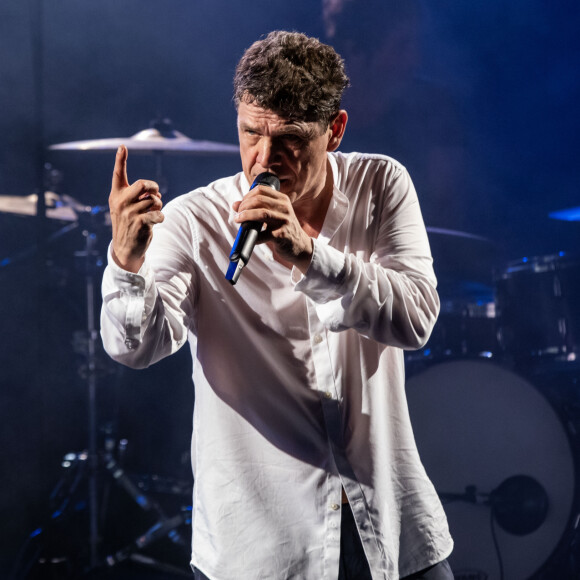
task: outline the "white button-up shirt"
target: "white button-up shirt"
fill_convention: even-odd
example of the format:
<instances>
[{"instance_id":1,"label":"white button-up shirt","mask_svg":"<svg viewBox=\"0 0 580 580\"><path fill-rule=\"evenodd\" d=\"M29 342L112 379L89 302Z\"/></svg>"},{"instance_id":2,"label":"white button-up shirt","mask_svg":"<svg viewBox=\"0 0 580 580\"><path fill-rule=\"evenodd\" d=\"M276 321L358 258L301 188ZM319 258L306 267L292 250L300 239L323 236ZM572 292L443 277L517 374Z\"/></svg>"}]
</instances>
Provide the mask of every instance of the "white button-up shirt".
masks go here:
<instances>
[{"instance_id":1,"label":"white button-up shirt","mask_svg":"<svg viewBox=\"0 0 580 580\"><path fill-rule=\"evenodd\" d=\"M157 226L144 265L136 276L119 269L110 258L103 280L102 336L106 350L117 362L143 368L176 351L188 340L192 352L195 393L192 450L194 478L192 564L214 580L272 579L334 580L338 577L342 488L346 491L374 578L396 579L447 558L453 547L443 509L418 457L405 398L403 348L418 348L426 342L437 317L439 304L428 242L415 191L407 171L399 164L386 156L332 153L328 156L334 179L333 196L306 275L277 263L267 245L258 245L235 287L225 280L229 253L238 229L231 207L250 187L242 173L179 197L165 206L165 221ZM159 397L171 396L171 384L160 386Z\"/></svg>"}]
</instances>

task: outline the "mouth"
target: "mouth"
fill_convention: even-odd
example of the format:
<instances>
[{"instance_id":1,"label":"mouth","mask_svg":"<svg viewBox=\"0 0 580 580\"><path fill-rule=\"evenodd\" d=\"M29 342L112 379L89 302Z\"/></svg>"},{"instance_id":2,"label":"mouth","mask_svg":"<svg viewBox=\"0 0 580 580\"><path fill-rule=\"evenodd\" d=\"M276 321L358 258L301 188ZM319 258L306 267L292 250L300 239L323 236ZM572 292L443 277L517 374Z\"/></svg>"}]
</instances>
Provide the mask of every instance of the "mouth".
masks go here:
<instances>
[{"instance_id":1,"label":"mouth","mask_svg":"<svg viewBox=\"0 0 580 580\"><path fill-rule=\"evenodd\" d=\"M272 171L268 171L267 173L270 173L278 178L280 182L280 189L284 189L285 185L291 183L291 178L289 177L283 177ZM253 180L255 180L258 174L255 176L253 176Z\"/></svg>"}]
</instances>

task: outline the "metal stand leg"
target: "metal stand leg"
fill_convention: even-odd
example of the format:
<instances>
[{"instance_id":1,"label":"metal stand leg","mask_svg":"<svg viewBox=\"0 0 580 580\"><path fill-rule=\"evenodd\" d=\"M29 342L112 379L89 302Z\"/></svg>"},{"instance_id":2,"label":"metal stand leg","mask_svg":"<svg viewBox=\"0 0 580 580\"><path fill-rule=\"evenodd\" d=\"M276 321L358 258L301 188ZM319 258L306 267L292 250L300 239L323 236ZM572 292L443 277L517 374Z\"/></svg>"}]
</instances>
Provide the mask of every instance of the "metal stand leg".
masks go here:
<instances>
[{"instance_id":1,"label":"metal stand leg","mask_svg":"<svg viewBox=\"0 0 580 580\"><path fill-rule=\"evenodd\" d=\"M11 580L23 580L29 577L35 566L45 558L46 542L58 527L72 520L72 516L85 509L88 513L88 541L86 549L82 549L83 557L82 569L74 572L75 579L100 567L111 567L128 560L174 574L186 574L182 570L137 553L159 540L167 537L174 543L184 548L184 557L188 557L189 547L179 532L179 527L191 521L191 506L184 507L174 516L167 516L161 506L143 492L131 479L115 456L116 445L110 428L106 438L105 449L99 450L99 429L97 397L98 383L97 346L99 337L96 325L95 300L95 272L99 257L96 249L97 235L87 228L83 231L85 249L74 254L83 259L84 269L86 305L86 345L83 349L87 364L80 373L87 383L88 449L80 453L69 453L64 457L63 464L65 472L50 496L50 513L43 525L32 532L23 544L11 575ZM126 546L108 555L103 554L102 526L106 501L100 502L99 494L107 479L123 489L140 508L153 514L157 521ZM82 557L74 553L75 563L68 562L72 568ZM123 456L125 441L119 450ZM67 561L66 556L58 561Z\"/></svg>"},{"instance_id":2,"label":"metal stand leg","mask_svg":"<svg viewBox=\"0 0 580 580\"><path fill-rule=\"evenodd\" d=\"M95 251L96 235L86 230L82 232L86 242L85 257L85 269L87 316L87 375L89 443L88 453L89 473L89 540L90 558L89 565L92 570L98 565L99 557L99 545L100 541L99 530L98 477L97 423L97 404L96 349L97 331L95 326L94 297L94 267L91 261Z\"/></svg>"}]
</instances>

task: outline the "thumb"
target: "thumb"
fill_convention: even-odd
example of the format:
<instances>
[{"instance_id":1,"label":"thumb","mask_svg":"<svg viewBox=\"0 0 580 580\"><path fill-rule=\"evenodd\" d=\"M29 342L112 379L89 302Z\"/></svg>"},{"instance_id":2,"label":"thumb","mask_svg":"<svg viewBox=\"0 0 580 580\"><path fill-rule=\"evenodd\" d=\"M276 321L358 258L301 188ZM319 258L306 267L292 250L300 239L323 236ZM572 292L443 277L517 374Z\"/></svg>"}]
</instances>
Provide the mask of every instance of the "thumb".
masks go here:
<instances>
[{"instance_id":1,"label":"thumb","mask_svg":"<svg viewBox=\"0 0 580 580\"><path fill-rule=\"evenodd\" d=\"M122 144L117 151L112 181L112 188L118 190L125 188L129 186L127 174L127 165L128 149Z\"/></svg>"}]
</instances>

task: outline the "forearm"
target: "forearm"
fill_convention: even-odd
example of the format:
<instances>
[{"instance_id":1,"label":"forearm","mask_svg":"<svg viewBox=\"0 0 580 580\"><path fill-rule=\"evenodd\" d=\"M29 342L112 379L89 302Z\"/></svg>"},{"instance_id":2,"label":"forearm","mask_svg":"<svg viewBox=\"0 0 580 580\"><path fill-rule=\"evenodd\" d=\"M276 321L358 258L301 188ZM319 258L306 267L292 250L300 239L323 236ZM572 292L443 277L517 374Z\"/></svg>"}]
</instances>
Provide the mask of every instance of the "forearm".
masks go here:
<instances>
[{"instance_id":1,"label":"forearm","mask_svg":"<svg viewBox=\"0 0 580 580\"><path fill-rule=\"evenodd\" d=\"M118 267L109 252L109 264L104 272L102 285L103 301L101 313L101 334L105 351L116 361L134 368L144 368L173 353L185 343L187 336L185 327L165 304L152 272L146 262L137 273L127 272Z\"/></svg>"},{"instance_id":2,"label":"forearm","mask_svg":"<svg viewBox=\"0 0 580 580\"><path fill-rule=\"evenodd\" d=\"M320 243L316 243L312 262L306 276L299 281L296 288L302 291L315 302L318 315L330 331L340 331L350 328L379 342L408 349L419 348L428 340L439 311L439 299L435 288L436 282L432 272L430 256L385 256L379 261L374 257L366 260L351 253L345 253Z\"/></svg>"}]
</instances>

